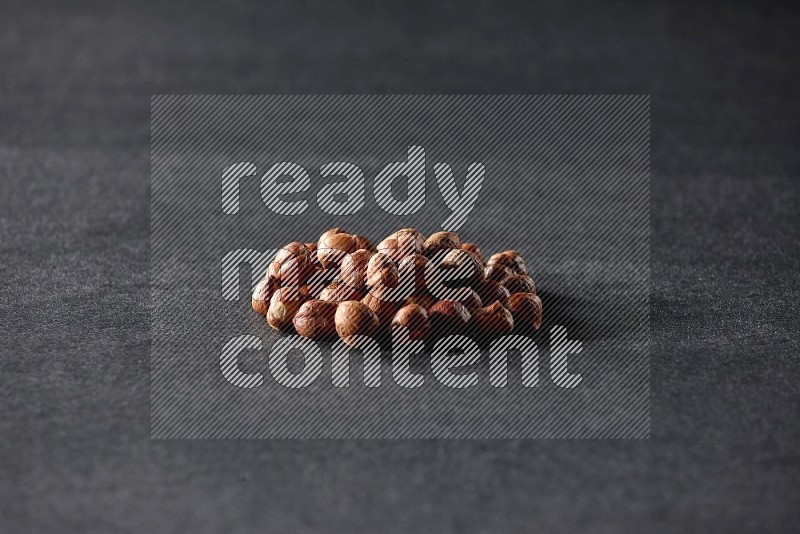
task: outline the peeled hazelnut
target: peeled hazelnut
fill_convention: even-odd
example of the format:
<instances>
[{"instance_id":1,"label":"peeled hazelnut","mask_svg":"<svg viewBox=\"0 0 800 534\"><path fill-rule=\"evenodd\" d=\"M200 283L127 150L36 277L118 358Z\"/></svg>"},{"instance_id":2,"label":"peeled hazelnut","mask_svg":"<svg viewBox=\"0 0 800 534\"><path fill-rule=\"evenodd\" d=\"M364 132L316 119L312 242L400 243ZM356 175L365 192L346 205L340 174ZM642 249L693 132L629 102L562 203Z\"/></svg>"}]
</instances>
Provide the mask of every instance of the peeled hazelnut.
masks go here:
<instances>
[{"instance_id":1,"label":"peeled hazelnut","mask_svg":"<svg viewBox=\"0 0 800 534\"><path fill-rule=\"evenodd\" d=\"M394 261L399 261L407 256L422 252L425 239L423 235L415 229L411 228L405 228L393 233L385 239L377 246L377 250L387 255Z\"/></svg>"},{"instance_id":2,"label":"peeled hazelnut","mask_svg":"<svg viewBox=\"0 0 800 534\"><path fill-rule=\"evenodd\" d=\"M292 329L292 320L304 301L300 293L296 288L283 287L276 290L270 301L270 305L266 314L268 323L274 328L281 331L287 331Z\"/></svg>"},{"instance_id":3,"label":"peeled hazelnut","mask_svg":"<svg viewBox=\"0 0 800 534\"><path fill-rule=\"evenodd\" d=\"M335 313L337 309L337 304L332 302L326 302L318 300L311 300L302 304L294 317L292 322L297 333L302 336L315 340L326 340L336 336L335 321Z\"/></svg>"},{"instance_id":4,"label":"peeled hazelnut","mask_svg":"<svg viewBox=\"0 0 800 534\"><path fill-rule=\"evenodd\" d=\"M486 266L484 270L485 276L487 280L491 280L500 283L502 283L505 279L514 274L511 269L502 265L498 264L492 264Z\"/></svg>"},{"instance_id":5,"label":"peeled hazelnut","mask_svg":"<svg viewBox=\"0 0 800 534\"><path fill-rule=\"evenodd\" d=\"M509 268L516 274L528 274L524 260L517 250L507 250L502 252L494 254L487 260L487 266L492 265L501 265Z\"/></svg>"},{"instance_id":6,"label":"peeled hazelnut","mask_svg":"<svg viewBox=\"0 0 800 534\"><path fill-rule=\"evenodd\" d=\"M476 286L476 290L484 305L488 305L498 301L504 305L511 293L503 286L497 282L492 280L485 280Z\"/></svg>"},{"instance_id":7,"label":"peeled hazelnut","mask_svg":"<svg viewBox=\"0 0 800 534\"><path fill-rule=\"evenodd\" d=\"M346 254L356 251L355 239L351 235L343 233L334 233L327 235L323 234L318 243L317 252L318 260L322 267L326 269L340 265Z\"/></svg>"},{"instance_id":8,"label":"peeled hazelnut","mask_svg":"<svg viewBox=\"0 0 800 534\"><path fill-rule=\"evenodd\" d=\"M400 284L411 289L411 293L426 293L428 290L427 277L433 266L430 259L419 253L404 258L398 263L399 280ZM410 287L413 279L413 288Z\"/></svg>"},{"instance_id":9,"label":"peeled hazelnut","mask_svg":"<svg viewBox=\"0 0 800 534\"><path fill-rule=\"evenodd\" d=\"M313 269L311 262L310 253L303 243L297 242L292 242L281 248L276 254L268 270L268 274L277 280L284 286L290 285L296 287L298 287L304 283L310 275Z\"/></svg>"},{"instance_id":10,"label":"peeled hazelnut","mask_svg":"<svg viewBox=\"0 0 800 534\"><path fill-rule=\"evenodd\" d=\"M461 238L457 233L451 232L443 232L436 232L430 235L423 245L424 254L429 257L441 250L460 249L462 245Z\"/></svg>"},{"instance_id":11,"label":"peeled hazelnut","mask_svg":"<svg viewBox=\"0 0 800 534\"><path fill-rule=\"evenodd\" d=\"M488 306L475 310L472 315L472 322L477 328L481 334L490 336L506 334L511 332L514 327L514 320L511 312L502 306L500 302L496 301Z\"/></svg>"},{"instance_id":12,"label":"peeled hazelnut","mask_svg":"<svg viewBox=\"0 0 800 534\"><path fill-rule=\"evenodd\" d=\"M400 309L395 315L391 322L392 329L401 327L407 330L407 335L409 340L423 340L427 338L431 330L431 325L426 311L423 307L416 304L408 304Z\"/></svg>"},{"instance_id":13,"label":"peeled hazelnut","mask_svg":"<svg viewBox=\"0 0 800 534\"><path fill-rule=\"evenodd\" d=\"M442 283L447 287L458 287L473 286L481 282L484 278L484 272L482 267L478 261L468 252L460 248L451 250L447 253L438 265L439 272L441 275Z\"/></svg>"},{"instance_id":14,"label":"peeled hazelnut","mask_svg":"<svg viewBox=\"0 0 800 534\"><path fill-rule=\"evenodd\" d=\"M334 281L321 291L318 298L323 301L337 303L350 300L359 300L362 296L359 291L344 283L339 281Z\"/></svg>"},{"instance_id":15,"label":"peeled hazelnut","mask_svg":"<svg viewBox=\"0 0 800 534\"><path fill-rule=\"evenodd\" d=\"M373 253L365 249L361 249L346 255L342 261L340 269L341 273L340 275L343 282L349 286L359 291L363 290L366 284L368 263Z\"/></svg>"},{"instance_id":16,"label":"peeled hazelnut","mask_svg":"<svg viewBox=\"0 0 800 534\"><path fill-rule=\"evenodd\" d=\"M253 291L251 299L251 305L254 311L265 316L268 310L271 298L277 288L278 284L276 280L268 275L263 280L257 284Z\"/></svg>"},{"instance_id":17,"label":"peeled hazelnut","mask_svg":"<svg viewBox=\"0 0 800 534\"><path fill-rule=\"evenodd\" d=\"M506 305L507 308L511 313L514 319L515 329L522 331L539 330L542 320L542 303L540 299L537 295L529 293L517 293L510 296Z\"/></svg>"},{"instance_id":18,"label":"peeled hazelnut","mask_svg":"<svg viewBox=\"0 0 800 534\"><path fill-rule=\"evenodd\" d=\"M370 251L375 251L375 248L372 242L365 236L357 234L354 234L353 237L355 241L356 245L356 250L362 249Z\"/></svg>"},{"instance_id":19,"label":"peeled hazelnut","mask_svg":"<svg viewBox=\"0 0 800 534\"><path fill-rule=\"evenodd\" d=\"M415 294L408 297L405 301L406 305L414 304L418 305L427 310L437 302L435 298L428 294Z\"/></svg>"},{"instance_id":20,"label":"peeled hazelnut","mask_svg":"<svg viewBox=\"0 0 800 534\"><path fill-rule=\"evenodd\" d=\"M356 335L373 336L377 329L379 324L378 316L366 305L359 301L349 300L338 304L335 314L335 325L336 331L340 338L348 344L354 344L354 340L350 337Z\"/></svg>"},{"instance_id":21,"label":"peeled hazelnut","mask_svg":"<svg viewBox=\"0 0 800 534\"><path fill-rule=\"evenodd\" d=\"M375 313L378 318L380 327L387 326L390 322L398 309L396 304L388 300L383 300L373 294L369 293L360 301L366 305Z\"/></svg>"},{"instance_id":22,"label":"peeled hazelnut","mask_svg":"<svg viewBox=\"0 0 800 534\"><path fill-rule=\"evenodd\" d=\"M343 229L339 227L333 227L329 229L322 233L318 239L318 243L329 236L336 234L347 234L347 232Z\"/></svg>"},{"instance_id":23,"label":"peeled hazelnut","mask_svg":"<svg viewBox=\"0 0 800 534\"><path fill-rule=\"evenodd\" d=\"M484 256L481 250L475 243L471 243L467 242L468 243L462 243L461 248L469 252L482 264L484 263Z\"/></svg>"},{"instance_id":24,"label":"peeled hazelnut","mask_svg":"<svg viewBox=\"0 0 800 534\"><path fill-rule=\"evenodd\" d=\"M386 255L380 252L372 255L369 259L366 274L366 284L371 288L396 288L399 282L398 266Z\"/></svg>"},{"instance_id":25,"label":"peeled hazelnut","mask_svg":"<svg viewBox=\"0 0 800 534\"><path fill-rule=\"evenodd\" d=\"M503 281L503 285L511 294L520 293L529 293L536 294L536 285L533 279L526 275L516 274L518 275L513 275L507 278Z\"/></svg>"},{"instance_id":26,"label":"peeled hazelnut","mask_svg":"<svg viewBox=\"0 0 800 534\"><path fill-rule=\"evenodd\" d=\"M465 306L458 302L444 300L436 303L428 311L427 309L433 332L438 336L442 336L462 332L469 323L471 315Z\"/></svg>"}]
</instances>

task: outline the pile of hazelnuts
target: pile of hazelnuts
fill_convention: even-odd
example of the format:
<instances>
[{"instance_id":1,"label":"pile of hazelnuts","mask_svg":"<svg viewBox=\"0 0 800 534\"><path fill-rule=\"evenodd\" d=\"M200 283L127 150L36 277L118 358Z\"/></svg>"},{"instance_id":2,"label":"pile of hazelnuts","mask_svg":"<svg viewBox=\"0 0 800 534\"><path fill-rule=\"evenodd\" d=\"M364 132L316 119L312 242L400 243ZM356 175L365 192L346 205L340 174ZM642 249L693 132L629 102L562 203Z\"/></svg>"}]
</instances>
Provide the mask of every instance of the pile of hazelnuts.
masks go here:
<instances>
[{"instance_id":1,"label":"pile of hazelnuts","mask_svg":"<svg viewBox=\"0 0 800 534\"><path fill-rule=\"evenodd\" d=\"M476 244L463 242L457 233L442 231L426 237L414 228L399 229L375 246L363 235L352 235L337 227L325 231L316 243L292 242L279 250L252 294L252 306L277 331L292 332L317 341L333 340L337 336L350 345L356 345L361 336L380 340L398 328L403 334L400 339L429 341L453 334L469 335L484 340L513 332L530 333L539 329L542 319L542 302L536 294L536 284L529 275L524 260L516 250L508 250L491 255L487 260ZM432 284L438 284L448 292L445 299L438 298Z\"/></svg>"}]
</instances>

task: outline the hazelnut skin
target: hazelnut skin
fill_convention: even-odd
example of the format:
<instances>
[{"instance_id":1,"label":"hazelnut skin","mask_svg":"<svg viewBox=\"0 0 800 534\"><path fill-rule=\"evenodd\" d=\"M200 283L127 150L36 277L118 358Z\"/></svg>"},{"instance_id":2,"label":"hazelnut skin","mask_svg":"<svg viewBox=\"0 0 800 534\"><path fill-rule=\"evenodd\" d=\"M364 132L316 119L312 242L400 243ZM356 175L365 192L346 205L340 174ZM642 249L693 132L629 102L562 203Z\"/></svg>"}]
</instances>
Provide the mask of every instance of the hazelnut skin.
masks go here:
<instances>
[{"instance_id":1,"label":"hazelnut skin","mask_svg":"<svg viewBox=\"0 0 800 534\"><path fill-rule=\"evenodd\" d=\"M464 305L470 313L474 310L482 307L483 305L482 301L478 293L474 290L470 288L459 288L457 291L459 297L452 299Z\"/></svg>"},{"instance_id":2,"label":"hazelnut skin","mask_svg":"<svg viewBox=\"0 0 800 534\"><path fill-rule=\"evenodd\" d=\"M443 336L462 332L470 322L471 315L465 306L459 302L443 300L436 303L427 310L432 329L435 335L439 336Z\"/></svg>"},{"instance_id":3,"label":"hazelnut skin","mask_svg":"<svg viewBox=\"0 0 800 534\"><path fill-rule=\"evenodd\" d=\"M292 321L295 315L303 303L303 299L298 289L286 287L283 287L276 290L271 299L269 308L266 315L268 324L278 331L290 331L293 325Z\"/></svg>"},{"instance_id":4,"label":"hazelnut skin","mask_svg":"<svg viewBox=\"0 0 800 534\"><path fill-rule=\"evenodd\" d=\"M346 254L356 251L356 245L355 240L351 235L343 233L334 233L327 235L323 234L318 243L317 251L317 255L320 265L326 269L340 265Z\"/></svg>"},{"instance_id":5,"label":"hazelnut skin","mask_svg":"<svg viewBox=\"0 0 800 534\"><path fill-rule=\"evenodd\" d=\"M488 305L498 301L504 306L510 294L507 288L495 281L491 280L485 280L476 286L476 290L483 304Z\"/></svg>"},{"instance_id":6,"label":"hazelnut skin","mask_svg":"<svg viewBox=\"0 0 800 534\"><path fill-rule=\"evenodd\" d=\"M262 281L257 284L253 291L251 299L251 305L254 311L265 316L268 310L271 298L278 286L277 280L267 275Z\"/></svg>"},{"instance_id":7,"label":"hazelnut skin","mask_svg":"<svg viewBox=\"0 0 800 534\"><path fill-rule=\"evenodd\" d=\"M351 345L355 343L351 336L358 335L373 336L379 325L379 321L377 315L366 305L359 301L349 300L338 304L334 317L335 321L335 329L340 338L346 343Z\"/></svg>"},{"instance_id":8,"label":"hazelnut skin","mask_svg":"<svg viewBox=\"0 0 800 534\"><path fill-rule=\"evenodd\" d=\"M360 301L370 308L375 313L378 318L380 328L388 326L398 309L396 304L388 300L383 300L373 294L369 293Z\"/></svg>"},{"instance_id":9,"label":"hazelnut skin","mask_svg":"<svg viewBox=\"0 0 800 534\"><path fill-rule=\"evenodd\" d=\"M421 306L414 304L408 304L400 309L395 315L391 322L391 326L393 330L400 327L407 329L408 339L413 341L424 340L429 336L432 327L429 320L427 311Z\"/></svg>"},{"instance_id":10,"label":"hazelnut skin","mask_svg":"<svg viewBox=\"0 0 800 534\"><path fill-rule=\"evenodd\" d=\"M379 252L372 255L369 259L366 274L366 284L371 288L396 288L399 282L398 266L385 254Z\"/></svg>"},{"instance_id":11,"label":"hazelnut skin","mask_svg":"<svg viewBox=\"0 0 800 534\"><path fill-rule=\"evenodd\" d=\"M457 287L474 286L482 281L485 277L483 268L470 252L460 249L449 250L438 265L438 269L442 276L443 284L447 287Z\"/></svg>"},{"instance_id":12,"label":"hazelnut skin","mask_svg":"<svg viewBox=\"0 0 800 534\"><path fill-rule=\"evenodd\" d=\"M407 306L408 305L415 304L420 306L426 310L433 306L437 301L435 298L428 294L416 294L408 297L405 302Z\"/></svg>"},{"instance_id":13,"label":"hazelnut skin","mask_svg":"<svg viewBox=\"0 0 800 534\"><path fill-rule=\"evenodd\" d=\"M357 290L339 281L334 281L320 292L318 299L324 301L337 303L350 300L360 300L362 297L361 293Z\"/></svg>"},{"instance_id":14,"label":"hazelnut skin","mask_svg":"<svg viewBox=\"0 0 800 534\"><path fill-rule=\"evenodd\" d=\"M415 229L411 228L405 228L393 233L385 239L377 246L377 250L389 256L392 260L397 262L407 256L420 253L422 252L425 239L423 235Z\"/></svg>"},{"instance_id":15,"label":"hazelnut skin","mask_svg":"<svg viewBox=\"0 0 800 534\"><path fill-rule=\"evenodd\" d=\"M486 266L484 270L485 278L499 283L502 283L505 279L514 274L512 270L502 265L498 264L492 264Z\"/></svg>"},{"instance_id":16,"label":"hazelnut skin","mask_svg":"<svg viewBox=\"0 0 800 534\"><path fill-rule=\"evenodd\" d=\"M536 285L533 279L526 275L518 275L513 275L507 278L503 281L503 285L511 294L520 293L529 293L536 294Z\"/></svg>"},{"instance_id":17,"label":"hazelnut skin","mask_svg":"<svg viewBox=\"0 0 800 534\"><path fill-rule=\"evenodd\" d=\"M429 257L441 250L460 249L462 246L461 238L456 232L447 232L443 231L433 233L424 241L423 248L424 254Z\"/></svg>"},{"instance_id":18,"label":"hazelnut skin","mask_svg":"<svg viewBox=\"0 0 800 534\"><path fill-rule=\"evenodd\" d=\"M310 258L312 264L315 269L321 268L317 255L317 243L305 243L306 248L309 250Z\"/></svg>"},{"instance_id":19,"label":"hazelnut skin","mask_svg":"<svg viewBox=\"0 0 800 534\"><path fill-rule=\"evenodd\" d=\"M341 263L340 274L342 281L347 285L359 291L363 290L366 284L368 263L373 253L364 249L360 249L345 256Z\"/></svg>"},{"instance_id":20,"label":"hazelnut skin","mask_svg":"<svg viewBox=\"0 0 800 534\"><path fill-rule=\"evenodd\" d=\"M495 300L494 304L475 310L472 315L472 324L475 325L480 333L486 336L491 336L507 334L513 331L514 325L514 321L512 313L508 310L499 302Z\"/></svg>"},{"instance_id":21,"label":"hazelnut skin","mask_svg":"<svg viewBox=\"0 0 800 534\"><path fill-rule=\"evenodd\" d=\"M352 237L354 238L356 245L356 250L364 249L370 251L375 251L375 247L371 241L365 236L358 234L354 234Z\"/></svg>"},{"instance_id":22,"label":"hazelnut skin","mask_svg":"<svg viewBox=\"0 0 800 534\"><path fill-rule=\"evenodd\" d=\"M511 313L514 319L515 329L521 331L534 331L540 328L542 320L542 303L540 299L537 295L529 293L517 293L510 296L506 305L507 308Z\"/></svg>"},{"instance_id":23,"label":"hazelnut skin","mask_svg":"<svg viewBox=\"0 0 800 534\"><path fill-rule=\"evenodd\" d=\"M427 278L428 274L432 267L432 261L423 255L418 253L404 258L398 264L399 280L400 284L407 285L411 284L410 278L413 276L413 285L412 294L422 294L428 292Z\"/></svg>"},{"instance_id":24,"label":"hazelnut skin","mask_svg":"<svg viewBox=\"0 0 800 534\"><path fill-rule=\"evenodd\" d=\"M302 336L314 340L328 340L336 336L335 321L335 313L337 309L337 304L333 302L326 302L318 300L311 300L302 304L294 317L292 322L297 333Z\"/></svg>"},{"instance_id":25,"label":"hazelnut skin","mask_svg":"<svg viewBox=\"0 0 800 534\"><path fill-rule=\"evenodd\" d=\"M516 274L528 274L524 260L517 250L507 250L502 252L494 254L487 260L487 265L501 265L509 268Z\"/></svg>"},{"instance_id":26,"label":"hazelnut skin","mask_svg":"<svg viewBox=\"0 0 800 534\"><path fill-rule=\"evenodd\" d=\"M303 243L297 242L292 242L281 248L276 254L268 269L268 275L273 277L283 285L289 285L298 287L304 283L313 271L313 267L311 262L310 253Z\"/></svg>"},{"instance_id":27,"label":"hazelnut skin","mask_svg":"<svg viewBox=\"0 0 800 534\"><path fill-rule=\"evenodd\" d=\"M475 243L465 242L467 243L462 243L461 248L469 252L482 264L484 263L484 257L483 253L479 247Z\"/></svg>"}]
</instances>

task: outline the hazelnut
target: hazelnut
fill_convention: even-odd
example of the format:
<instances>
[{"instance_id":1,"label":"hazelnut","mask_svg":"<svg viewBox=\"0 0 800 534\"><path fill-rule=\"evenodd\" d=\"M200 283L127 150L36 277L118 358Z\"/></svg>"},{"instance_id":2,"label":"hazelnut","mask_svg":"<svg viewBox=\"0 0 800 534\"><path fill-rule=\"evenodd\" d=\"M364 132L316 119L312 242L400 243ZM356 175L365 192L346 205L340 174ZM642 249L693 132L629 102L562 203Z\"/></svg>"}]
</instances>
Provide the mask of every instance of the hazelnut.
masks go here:
<instances>
[{"instance_id":1,"label":"hazelnut","mask_svg":"<svg viewBox=\"0 0 800 534\"><path fill-rule=\"evenodd\" d=\"M491 280L500 283L502 283L505 279L514 274L511 269L502 265L498 264L493 264L485 266L484 273L487 280Z\"/></svg>"},{"instance_id":2,"label":"hazelnut","mask_svg":"<svg viewBox=\"0 0 800 534\"><path fill-rule=\"evenodd\" d=\"M461 248L469 252L482 264L484 263L484 256L481 250L475 243L471 243L467 242L468 243L462 243Z\"/></svg>"},{"instance_id":3,"label":"hazelnut","mask_svg":"<svg viewBox=\"0 0 800 534\"><path fill-rule=\"evenodd\" d=\"M529 293L536 294L536 285L533 279L526 275L517 274L509 277L503 281L503 285L511 294L520 293Z\"/></svg>"},{"instance_id":4,"label":"hazelnut","mask_svg":"<svg viewBox=\"0 0 800 534\"><path fill-rule=\"evenodd\" d=\"M318 300L311 300L302 304L295 315L292 322L297 333L302 336L315 340L326 340L336 336L335 321L335 313L337 309L337 304L333 302L326 302Z\"/></svg>"},{"instance_id":5,"label":"hazelnut","mask_svg":"<svg viewBox=\"0 0 800 534\"><path fill-rule=\"evenodd\" d=\"M369 259L366 274L366 284L371 288L396 288L399 282L398 266L386 255L380 252L372 255Z\"/></svg>"},{"instance_id":6,"label":"hazelnut","mask_svg":"<svg viewBox=\"0 0 800 534\"><path fill-rule=\"evenodd\" d=\"M360 301L366 305L378 316L379 326L383 327L388 325L399 308L395 303L388 300L382 300L377 296L369 293Z\"/></svg>"},{"instance_id":7,"label":"hazelnut","mask_svg":"<svg viewBox=\"0 0 800 534\"><path fill-rule=\"evenodd\" d=\"M423 235L415 229L411 228L405 228L393 233L385 239L377 246L377 250L387 255L394 261L399 261L407 256L420 253L422 252L425 239Z\"/></svg>"},{"instance_id":8,"label":"hazelnut","mask_svg":"<svg viewBox=\"0 0 800 534\"><path fill-rule=\"evenodd\" d=\"M428 291L427 278L429 273L433 268L432 262L428 258L421 254L417 253L402 259L398 264L399 282L405 286L410 288L412 293L425 293ZM410 287L413 279L413 288Z\"/></svg>"},{"instance_id":9,"label":"hazelnut","mask_svg":"<svg viewBox=\"0 0 800 534\"><path fill-rule=\"evenodd\" d=\"M375 247L371 241L365 236L357 234L354 234L352 237L354 238L356 245L356 250L362 249L370 251L375 251Z\"/></svg>"},{"instance_id":10,"label":"hazelnut","mask_svg":"<svg viewBox=\"0 0 800 534\"><path fill-rule=\"evenodd\" d=\"M297 242L292 242L281 248L276 254L268 270L268 275L279 281L281 285L298 287L304 283L313 270L311 262L310 253L303 243Z\"/></svg>"},{"instance_id":11,"label":"hazelnut","mask_svg":"<svg viewBox=\"0 0 800 534\"><path fill-rule=\"evenodd\" d=\"M307 281L307 284L301 287L301 290L305 292L311 299L318 299L322 291L337 278L339 273L338 269L321 269L321 268L314 271Z\"/></svg>"},{"instance_id":12,"label":"hazelnut","mask_svg":"<svg viewBox=\"0 0 800 534\"><path fill-rule=\"evenodd\" d=\"M391 322L392 329L401 327L407 330L407 335L409 340L423 340L427 338L431 331L431 325L429 320L427 311L421 306L416 304L407 304L397 312Z\"/></svg>"},{"instance_id":13,"label":"hazelnut","mask_svg":"<svg viewBox=\"0 0 800 534\"><path fill-rule=\"evenodd\" d=\"M470 313L474 310L483 306L481 298L476 291L470 288L460 288L456 291L457 295L450 300L453 300L459 302L465 306Z\"/></svg>"},{"instance_id":14,"label":"hazelnut","mask_svg":"<svg viewBox=\"0 0 800 534\"><path fill-rule=\"evenodd\" d=\"M493 280L485 280L476 286L476 290L483 304L487 305L498 301L504 305L511 293L504 286Z\"/></svg>"},{"instance_id":15,"label":"hazelnut","mask_svg":"<svg viewBox=\"0 0 800 534\"><path fill-rule=\"evenodd\" d=\"M292 329L292 320L304 301L300 293L296 288L283 287L276 290L271 299L267 314L267 322L274 328L281 331L287 331Z\"/></svg>"},{"instance_id":16,"label":"hazelnut","mask_svg":"<svg viewBox=\"0 0 800 534\"><path fill-rule=\"evenodd\" d=\"M311 263L315 269L321 268L321 264L319 262L317 255L317 243L305 243L306 248L309 250L310 258Z\"/></svg>"},{"instance_id":17,"label":"hazelnut","mask_svg":"<svg viewBox=\"0 0 800 534\"><path fill-rule=\"evenodd\" d=\"M366 284L368 263L373 253L364 249L362 249L346 255L341 263L340 274L343 283L359 291L363 290Z\"/></svg>"},{"instance_id":18,"label":"hazelnut","mask_svg":"<svg viewBox=\"0 0 800 534\"><path fill-rule=\"evenodd\" d=\"M378 328L379 322L377 315L366 305L359 301L349 300L338 304L335 314L335 329L340 338L348 344L354 344L355 341L350 336L359 335L372 336Z\"/></svg>"},{"instance_id":19,"label":"hazelnut","mask_svg":"<svg viewBox=\"0 0 800 534\"><path fill-rule=\"evenodd\" d=\"M542 303L540 299L537 295L529 293L517 293L510 296L506 305L507 308L511 313L514 319L515 329L522 331L539 330L542 320Z\"/></svg>"},{"instance_id":20,"label":"hazelnut","mask_svg":"<svg viewBox=\"0 0 800 534\"><path fill-rule=\"evenodd\" d=\"M528 274L524 260L517 250L507 250L502 252L494 254L487 260L487 265L501 265L509 268L516 274Z\"/></svg>"},{"instance_id":21,"label":"hazelnut","mask_svg":"<svg viewBox=\"0 0 800 534\"><path fill-rule=\"evenodd\" d=\"M319 295L318 299L327 302L335 302L337 303L350 300L359 300L362 296L360 292L354 288L340 281L334 281L322 290Z\"/></svg>"},{"instance_id":22,"label":"hazelnut","mask_svg":"<svg viewBox=\"0 0 800 534\"><path fill-rule=\"evenodd\" d=\"M511 312L504 307L500 302L496 301L488 306L475 310L472 315L472 324L476 326L477 330L482 334L490 336L506 334L510 333L513 329L514 325L514 320Z\"/></svg>"},{"instance_id":23,"label":"hazelnut","mask_svg":"<svg viewBox=\"0 0 800 534\"><path fill-rule=\"evenodd\" d=\"M356 246L354 238L350 235L345 233L333 233L328 235L323 234L318 243L317 251L317 255L320 265L326 269L340 265L346 254L356 251Z\"/></svg>"},{"instance_id":24,"label":"hazelnut","mask_svg":"<svg viewBox=\"0 0 800 534\"><path fill-rule=\"evenodd\" d=\"M427 310L438 301L429 294L415 294L408 297L405 301L406 305L415 304L420 306Z\"/></svg>"},{"instance_id":25,"label":"hazelnut","mask_svg":"<svg viewBox=\"0 0 800 534\"><path fill-rule=\"evenodd\" d=\"M438 267L442 282L447 287L458 287L473 286L481 282L484 278L484 272L482 267L472 254L460 248L451 250L445 254Z\"/></svg>"},{"instance_id":26,"label":"hazelnut","mask_svg":"<svg viewBox=\"0 0 800 534\"><path fill-rule=\"evenodd\" d=\"M268 275L257 284L253 291L251 299L251 305L254 311L265 316L268 310L271 298L278 286L277 280Z\"/></svg>"},{"instance_id":27,"label":"hazelnut","mask_svg":"<svg viewBox=\"0 0 800 534\"><path fill-rule=\"evenodd\" d=\"M430 235L423 245L424 254L429 257L441 250L460 249L462 245L460 236L457 233L441 231L443 232L436 232Z\"/></svg>"},{"instance_id":28,"label":"hazelnut","mask_svg":"<svg viewBox=\"0 0 800 534\"><path fill-rule=\"evenodd\" d=\"M442 336L462 332L469 323L471 315L465 306L458 302L443 300L436 303L427 310L433 332L438 336Z\"/></svg>"}]
</instances>

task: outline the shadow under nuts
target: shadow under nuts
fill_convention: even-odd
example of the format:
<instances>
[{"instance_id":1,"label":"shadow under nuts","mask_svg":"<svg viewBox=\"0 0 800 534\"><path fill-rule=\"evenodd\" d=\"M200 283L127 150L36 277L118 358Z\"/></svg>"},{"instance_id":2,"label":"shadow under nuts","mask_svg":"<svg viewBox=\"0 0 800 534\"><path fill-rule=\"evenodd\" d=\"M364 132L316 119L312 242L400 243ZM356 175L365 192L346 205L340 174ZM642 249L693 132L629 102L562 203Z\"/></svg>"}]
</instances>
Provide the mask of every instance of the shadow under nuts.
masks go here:
<instances>
[{"instance_id":1,"label":"shadow under nuts","mask_svg":"<svg viewBox=\"0 0 800 534\"><path fill-rule=\"evenodd\" d=\"M299 335L315 340L328 340L332 338L336 335L335 322L335 313L337 309L337 304L333 302L326 302L318 300L312 300L302 304L293 319L293 324L296 331Z\"/></svg>"}]
</instances>

